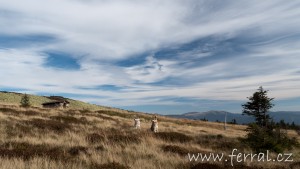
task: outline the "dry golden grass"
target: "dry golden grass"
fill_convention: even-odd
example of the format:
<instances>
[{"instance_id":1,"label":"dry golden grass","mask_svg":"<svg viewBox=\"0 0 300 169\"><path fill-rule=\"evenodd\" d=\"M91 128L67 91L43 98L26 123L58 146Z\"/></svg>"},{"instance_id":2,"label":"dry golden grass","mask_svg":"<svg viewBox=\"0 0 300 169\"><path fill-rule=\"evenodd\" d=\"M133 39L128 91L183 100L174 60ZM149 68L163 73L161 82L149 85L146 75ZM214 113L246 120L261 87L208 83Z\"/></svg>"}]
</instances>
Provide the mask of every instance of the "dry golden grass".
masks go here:
<instances>
[{"instance_id":1,"label":"dry golden grass","mask_svg":"<svg viewBox=\"0 0 300 169\"><path fill-rule=\"evenodd\" d=\"M159 133L152 133L150 130L152 115L140 113L138 115L141 120L141 129L133 129L134 118L137 113L116 109L105 109L96 111L82 110L59 110L36 108L21 108L15 105L0 105L0 168L10 169L11 168L31 168L35 169L50 168L80 168L109 168L124 169L128 168L137 169L156 169L154 168L166 169L215 168L232 168L229 164L224 162L204 163L189 162L187 153L198 153L209 154L209 152L230 154L233 148L237 148L246 152L251 151L237 140L245 135L245 131L246 126L236 125L227 125L228 129L224 132L223 124L219 123L197 121L193 120L182 120L158 116L159 124ZM300 153L299 149L292 150L294 163L263 162L254 162L236 163L234 168L281 168L288 168L300 166ZM296 132L290 131L289 134L299 138Z\"/></svg>"}]
</instances>

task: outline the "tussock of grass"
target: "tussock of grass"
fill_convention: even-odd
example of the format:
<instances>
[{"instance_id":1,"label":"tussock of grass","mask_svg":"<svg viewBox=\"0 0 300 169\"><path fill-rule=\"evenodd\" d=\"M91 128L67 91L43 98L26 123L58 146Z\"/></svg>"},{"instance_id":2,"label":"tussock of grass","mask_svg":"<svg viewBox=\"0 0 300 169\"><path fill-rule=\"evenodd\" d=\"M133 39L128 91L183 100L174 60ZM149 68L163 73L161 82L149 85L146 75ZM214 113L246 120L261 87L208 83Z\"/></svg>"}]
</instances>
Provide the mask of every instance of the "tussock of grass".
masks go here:
<instances>
[{"instance_id":1,"label":"tussock of grass","mask_svg":"<svg viewBox=\"0 0 300 169\"><path fill-rule=\"evenodd\" d=\"M34 127L44 130L50 130L56 132L61 133L67 130L68 129L70 129L70 125L66 123L63 123L58 121L52 120L36 119L31 119L33 120L29 120L25 122L26 124L31 125Z\"/></svg>"},{"instance_id":2,"label":"tussock of grass","mask_svg":"<svg viewBox=\"0 0 300 169\"><path fill-rule=\"evenodd\" d=\"M108 138L109 142L111 142L117 144L137 144L141 143L141 140L139 136L138 135L134 135L118 134L111 134L113 135L109 135Z\"/></svg>"},{"instance_id":3,"label":"tussock of grass","mask_svg":"<svg viewBox=\"0 0 300 169\"><path fill-rule=\"evenodd\" d=\"M103 142L105 139L105 137L104 136L97 133L91 133L93 134L89 134L86 138L87 141L92 144Z\"/></svg>"},{"instance_id":4,"label":"tussock of grass","mask_svg":"<svg viewBox=\"0 0 300 169\"><path fill-rule=\"evenodd\" d=\"M81 153L87 154L88 148L81 146L74 146L70 148L69 147L68 153L73 156L79 155Z\"/></svg>"},{"instance_id":5,"label":"tussock of grass","mask_svg":"<svg viewBox=\"0 0 300 169\"><path fill-rule=\"evenodd\" d=\"M300 162L292 162L294 163L290 164L290 168L293 169L300 169Z\"/></svg>"},{"instance_id":6,"label":"tussock of grass","mask_svg":"<svg viewBox=\"0 0 300 169\"><path fill-rule=\"evenodd\" d=\"M92 144L99 143L104 141L108 141L111 144L136 144L141 143L141 136L136 134L131 133L133 134L124 133L124 132L112 129L109 129L105 131L101 131L98 133L93 133L88 135L86 138L87 141ZM107 133L106 135L100 134L99 133Z\"/></svg>"},{"instance_id":7,"label":"tussock of grass","mask_svg":"<svg viewBox=\"0 0 300 169\"><path fill-rule=\"evenodd\" d=\"M109 110L100 110L96 112L100 114L105 114L111 116L116 116L126 118L131 118L132 114L127 113L123 113L115 111Z\"/></svg>"},{"instance_id":8,"label":"tussock of grass","mask_svg":"<svg viewBox=\"0 0 300 169\"><path fill-rule=\"evenodd\" d=\"M32 116L40 114L39 112L31 110L27 110L23 111L24 110L18 110L14 108L7 108L3 107L5 108L0 108L0 112L2 112L9 115L19 116L20 115Z\"/></svg>"},{"instance_id":9,"label":"tussock of grass","mask_svg":"<svg viewBox=\"0 0 300 169\"><path fill-rule=\"evenodd\" d=\"M229 138L219 134L220 135L198 135L195 139L196 143L202 146L209 147L219 150L229 150L229 151L235 148L239 149L240 150L247 148L247 147L240 142L239 139L235 138Z\"/></svg>"},{"instance_id":10,"label":"tussock of grass","mask_svg":"<svg viewBox=\"0 0 300 169\"><path fill-rule=\"evenodd\" d=\"M199 163L195 165L190 168L191 169L224 169L224 168L216 164L206 163Z\"/></svg>"},{"instance_id":11,"label":"tussock of grass","mask_svg":"<svg viewBox=\"0 0 300 169\"><path fill-rule=\"evenodd\" d=\"M209 163L203 163L199 162L201 163L193 164L190 167L190 169L263 169L266 167L258 166L248 166L242 163L240 163L234 162L232 167L231 163L225 163L221 164ZM281 166L276 166L270 167L270 166L267 168L272 169L285 169L285 167Z\"/></svg>"},{"instance_id":12,"label":"tussock of grass","mask_svg":"<svg viewBox=\"0 0 300 169\"><path fill-rule=\"evenodd\" d=\"M50 119L56 120L61 122L63 123L78 124L88 124L88 122L86 118L83 118L79 119L72 116L66 116L60 115L62 116L51 116Z\"/></svg>"},{"instance_id":13,"label":"tussock of grass","mask_svg":"<svg viewBox=\"0 0 300 169\"><path fill-rule=\"evenodd\" d=\"M126 166L116 162L109 162L111 163L99 164L93 163L90 165L90 169L130 169L130 167L128 166Z\"/></svg>"},{"instance_id":14,"label":"tussock of grass","mask_svg":"<svg viewBox=\"0 0 300 169\"><path fill-rule=\"evenodd\" d=\"M35 157L45 157L49 158L53 160L66 160L69 158L64 153L63 149L60 147L54 147L45 144L35 145L28 143L24 142L20 143L16 142L8 142L1 145L0 151L0 155L1 157L10 158L20 158L24 160L28 160Z\"/></svg>"},{"instance_id":15,"label":"tussock of grass","mask_svg":"<svg viewBox=\"0 0 300 169\"><path fill-rule=\"evenodd\" d=\"M14 124L12 124L5 122L7 123L6 126L5 131L7 135L9 138L12 137L18 136L19 137L23 137L25 135L31 135L33 134L30 126L29 126L22 124L18 123Z\"/></svg>"},{"instance_id":16,"label":"tussock of grass","mask_svg":"<svg viewBox=\"0 0 300 169\"><path fill-rule=\"evenodd\" d=\"M118 122L117 121L116 119L109 116L105 116L100 114L98 114L94 117L98 117L104 120L114 121Z\"/></svg>"},{"instance_id":17,"label":"tussock of grass","mask_svg":"<svg viewBox=\"0 0 300 169\"><path fill-rule=\"evenodd\" d=\"M184 146L172 145L164 145L160 147L164 152L168 152L177 154L181 156L186 156L189 154L187 153L194 154L200 153L204 155L204 154L209 155L209 152L206 152L198 150L193 148L194 149L183 147Z\"/></svg>"},{"instance_id":18,"label":"tussock of grass","mask_svg":"<svg viewBox=\"0 0 300 169\"><path fill-rule=\"evenodd\" d=\"M192 153L186 148L175 145L164 145L161 147L164 152L169 152L181 155L182 156L186 156L188 153Z\"/></svg>"},{"instance_id":19,"label":"tussock of grass","mask_svg":"<svg viewBox=\"0 0 300 169\"><path fill-rule=\"evenodd\" d=\"M105 150L104 146L100 145L98 147L97 145L94 149L99 152L102 151L103 151Z\"/></svg>"},{"instance_id":20,"label":"tussock of grass","mask_svg":"<svg viewBox=\"0 0 300 169\"><path fill-rule=\"evenodd\" d=\"M186 135L182 133L176 132L157 132L159 133L155 133L155 137L163 140L169 142L179 142L183 143L192 141L193 139L193 137Z\"/></svg>"},{"instance_id":21,"label":"tussock of grass","mask_svg":"<svg viewBox=\"0 0 300 169\"><path fill-rule=\"evenodd\" d=\"M17 113L18 111L17 110L12 108L2 107L1 109L0 107L0 112L7 113Z\"/></svg>"}]
</instances>

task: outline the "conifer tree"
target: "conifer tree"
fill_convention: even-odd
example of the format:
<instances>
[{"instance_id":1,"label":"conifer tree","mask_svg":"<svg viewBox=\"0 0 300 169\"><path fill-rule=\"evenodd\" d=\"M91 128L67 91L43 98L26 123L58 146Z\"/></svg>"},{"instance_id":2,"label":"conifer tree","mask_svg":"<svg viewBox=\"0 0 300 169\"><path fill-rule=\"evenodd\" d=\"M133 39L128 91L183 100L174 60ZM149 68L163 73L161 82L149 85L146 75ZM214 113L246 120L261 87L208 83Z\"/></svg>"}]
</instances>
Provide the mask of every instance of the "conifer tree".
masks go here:
<instances>
[{"instance_id":1,"label":"conifer tree","mask_svg":"<svg viewBox=\"0 0 300 169\"><path fill-rule=\"evenodd\" d=\"M22 107L30 107L30 100L28 95L26 94L21 98L21 102L20 103Z\"/></svg>"},{"instance_id":2,"label":"conifer tree","mask_svg":"<svg viewBox=\"0 0 300 169\"><path fill-rule=\"evenodd\" d=\"M243 114L249 115L254 117L257 125L258 125L261 127L265 127L268 125L270 118L269 114L269 110L275 105L270 102L275 99L273 98L269 98L267 95L268 91L264 90L262 86L260 86L257 92L253 93L253 95L247 98L250 100L246 103L242 105L243 109Z\"/></svg>"}]
</instances>

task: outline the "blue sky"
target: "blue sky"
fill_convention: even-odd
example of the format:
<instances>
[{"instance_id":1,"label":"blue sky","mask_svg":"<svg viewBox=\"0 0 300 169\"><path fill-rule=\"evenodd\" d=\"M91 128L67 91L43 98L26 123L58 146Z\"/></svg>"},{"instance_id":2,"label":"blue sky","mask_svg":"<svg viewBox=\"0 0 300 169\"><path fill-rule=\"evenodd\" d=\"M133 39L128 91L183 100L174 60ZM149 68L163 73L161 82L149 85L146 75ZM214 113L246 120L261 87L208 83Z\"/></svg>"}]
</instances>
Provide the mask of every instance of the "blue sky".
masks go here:
<instances>
[{"instance_id":1,"label":"blue sky","mask_svg":"<svg viewBox=\"0 0 300 169\"><path fill-rule=\"evenodd\" d=\"M260 85L269 91L270 97L275 97L275 105L273 111L283 110L300 111L300 1L278 1L274 0L260 1L242 1L192 0L185 1L173 0L160 1L98 0L43 0L27 0L22 2L15 0L0 1L0 90L4 90L43 95L60 95L96 104L116 107L132 110L164 114L176 114L194 111L223 110L240 113L242 109L241 106Z\"/></svg>"}]
</instances>

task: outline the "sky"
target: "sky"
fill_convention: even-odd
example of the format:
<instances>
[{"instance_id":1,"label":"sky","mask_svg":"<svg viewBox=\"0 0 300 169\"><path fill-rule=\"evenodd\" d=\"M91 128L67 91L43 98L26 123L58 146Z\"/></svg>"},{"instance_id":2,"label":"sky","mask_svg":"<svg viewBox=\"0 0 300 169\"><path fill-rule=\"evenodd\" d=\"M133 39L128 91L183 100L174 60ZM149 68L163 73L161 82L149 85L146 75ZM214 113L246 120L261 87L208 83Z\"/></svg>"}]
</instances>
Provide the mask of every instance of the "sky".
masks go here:
<instances>
[{"instance_id":1,"label":"sky","mask_svg":"<svg viewBox=\"0 0 300 169\"><path fill-rule=\"evenodd\" d=\"M179 114L194 111L222 110L237 113L242 113L242 105L260 86L269 91L268 95L275 98L275 106L272 110L300 111L300 1L256 0L204 0L154 0L148 1L124 0L0 0L0 90L42 95L58 95L80 100L90 103L137 111L162 114Z\"/></svg>"}]
</instances>

